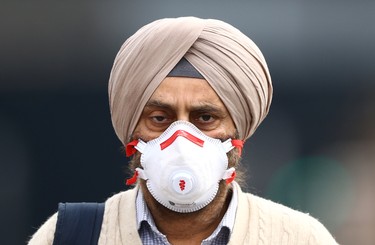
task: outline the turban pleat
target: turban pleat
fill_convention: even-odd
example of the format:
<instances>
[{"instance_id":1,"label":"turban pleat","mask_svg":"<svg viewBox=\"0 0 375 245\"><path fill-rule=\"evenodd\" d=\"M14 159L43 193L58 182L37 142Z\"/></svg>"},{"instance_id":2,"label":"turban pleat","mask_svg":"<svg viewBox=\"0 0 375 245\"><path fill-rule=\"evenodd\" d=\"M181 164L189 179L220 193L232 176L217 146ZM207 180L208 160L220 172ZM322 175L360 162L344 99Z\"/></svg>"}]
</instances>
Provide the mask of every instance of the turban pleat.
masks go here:
<instances>
[{"instance_id":1,"label":"turban pleat","mask_svg":"<svg viewBox=\"0 0 375 245\"><path fill-rule=\"evenodd\" d=\"M144 106L162 81L182 57L186 58L205 78L221 99L228 110L237 128L240 138L244 140L250 137L268 113L272 97L272 83L266 62L260 50L251 40L237 29L227 23L217 20L206 20L193 17L182 17L173 19L163 19L155 21L141 28L123 44L115 59L109 82L109 96L112 121L117 135L124 144L131 140L131 136L138 122Z\"/></svg>"}]
</instances>

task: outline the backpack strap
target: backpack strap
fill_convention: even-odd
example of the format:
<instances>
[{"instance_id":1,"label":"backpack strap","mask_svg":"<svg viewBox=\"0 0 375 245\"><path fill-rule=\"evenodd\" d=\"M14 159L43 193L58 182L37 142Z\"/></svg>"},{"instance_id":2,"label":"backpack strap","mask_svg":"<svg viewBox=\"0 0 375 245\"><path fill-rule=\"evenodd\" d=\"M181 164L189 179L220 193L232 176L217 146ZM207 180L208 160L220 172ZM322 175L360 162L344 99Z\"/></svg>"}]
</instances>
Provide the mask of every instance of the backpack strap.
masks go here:
<instances>
[{"instance_id":1,"label":"backpack strap","mask_svg":"<svg viewBox=\"0 0 375 245\"><path fill-rule=\"evenodd\" d=\"M59 203L58 210L58 217L53 244L54 245L96 245L98 241L102 224L105 204L103 203Z\"/></svg>"}]
</instances>

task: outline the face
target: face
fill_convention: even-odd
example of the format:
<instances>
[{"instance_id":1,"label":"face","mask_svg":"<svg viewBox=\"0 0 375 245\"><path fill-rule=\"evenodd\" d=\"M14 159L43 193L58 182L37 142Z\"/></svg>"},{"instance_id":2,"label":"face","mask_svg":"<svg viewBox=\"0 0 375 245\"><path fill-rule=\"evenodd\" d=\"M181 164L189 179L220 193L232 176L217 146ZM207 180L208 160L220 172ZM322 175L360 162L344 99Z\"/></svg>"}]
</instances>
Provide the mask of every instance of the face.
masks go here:
<instances>
[{"instance_id":1,"label":"face","mask_svg":"<svg viewBox=\"0 0 375 245\"><path fill-rule=\"evenodd\" d=\"M133 139L141 139L146 142L158 137L174 122L178 120L188 121L193 124L208 136L224 140L231 138L235 138L236 132L234 124L226 108L216 93L204 79L177 77L166 77L155 91L145 106L133 135ZM226 201L229 186L222 181L219 189L219 193L211 203L203 209L196 212L197 215L203 212L215 214L215 218ZM154 217L166 217L171 214L174 218L175 213L164 207L155 200L147 189L145 181L141 180L140 183L147 204L153 214L162 212L162 215L154 215ZM233 166L238 162L239 156L232 151L228 153L229 157L229 167ZM140 166L140 154L136 154L131 163L131 169ZM232 159L232 155L237 157ZM202 217L198 218L201 222Z\"/></svg>"},{"instance_id":2,"label":"face","mask_svg":"<svg viewBox=\"0 0 375 245\"><path fill-rule=\"evenodd\" d=\"M155 91L145 106L137 126L133 134L133 138L148 141L156 138L167 129L169 125L175 121L180 120L188 121L193 124L208 136L221 139L234 138L235 134L235 126L226 108L214 90L210 86L206 80L202 79L179 77L166 77Z\"/></svg>"}]
</instances>

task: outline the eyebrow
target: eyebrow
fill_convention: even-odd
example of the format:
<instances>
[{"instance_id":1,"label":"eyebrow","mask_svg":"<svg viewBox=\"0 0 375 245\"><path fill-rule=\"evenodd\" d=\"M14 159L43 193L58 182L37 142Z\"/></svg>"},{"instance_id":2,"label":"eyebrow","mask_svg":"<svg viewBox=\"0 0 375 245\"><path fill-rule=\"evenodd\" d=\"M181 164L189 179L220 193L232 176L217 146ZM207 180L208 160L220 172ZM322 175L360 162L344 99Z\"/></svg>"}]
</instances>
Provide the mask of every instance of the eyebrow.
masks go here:
<instances>
[{"instance_id":1,"label":"eyebrow","mask_svg":"<svg viewBox=\"0 0 375 245\"><path fill-rule=\"evenodd\" d=\"M201 105L192 106L191 108L191 111L199 113L203 113L208 112L213 113L217 115L224 115L225 113L225 111L219 107L215 105L209 104L203 104Z\"/></svg>"},{"instance_id":2,"label":"eyebrow","mask_svg":"<svg viewBox=\"0 0 375 245\"><path fill-rule=\"evenodd\" d=\"M170 110L173 110L173 106L172 106L169 104L163 102L159 100L155 100L154 99L150 100L146 103L145 108L148 107L157 107Z\"/></svg>"}]
</instances>

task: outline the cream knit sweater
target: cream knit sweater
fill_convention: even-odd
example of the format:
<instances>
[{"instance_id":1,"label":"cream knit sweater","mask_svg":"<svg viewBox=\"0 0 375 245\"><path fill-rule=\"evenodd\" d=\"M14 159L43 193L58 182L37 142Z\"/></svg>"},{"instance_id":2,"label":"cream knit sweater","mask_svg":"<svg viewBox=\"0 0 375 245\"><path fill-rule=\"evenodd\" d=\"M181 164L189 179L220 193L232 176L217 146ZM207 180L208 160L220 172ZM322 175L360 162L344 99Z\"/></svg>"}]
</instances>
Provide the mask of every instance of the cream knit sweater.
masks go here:
<instances>
[{"instance_id":1,"label":"cream knit sweater","mask_svg":"<svg viewBox=\"0 0 375 245\"><path fill-rule=\"evenodd\" d=\"M265 244L274 245L295 245L299 244L314 245L320 244L324 245L337 244L332 236L322 224L307 214L296 211L284 206L251 194L243 193L238 185L238 205L234 227L230 239L229 244L234 245L248 244L249 245L261 245ZM137 187L135 189L120 193L113 196L106 201L103 222L98 244L101 245L122 245L129 244L131 245L142 244L138 234L136 222L135 202ZM55 227L57 219L57 214L53 214L41 227L33 236L28 245L51 245L53 242Z\"/></svg>"}]
</instances>

